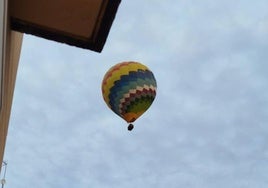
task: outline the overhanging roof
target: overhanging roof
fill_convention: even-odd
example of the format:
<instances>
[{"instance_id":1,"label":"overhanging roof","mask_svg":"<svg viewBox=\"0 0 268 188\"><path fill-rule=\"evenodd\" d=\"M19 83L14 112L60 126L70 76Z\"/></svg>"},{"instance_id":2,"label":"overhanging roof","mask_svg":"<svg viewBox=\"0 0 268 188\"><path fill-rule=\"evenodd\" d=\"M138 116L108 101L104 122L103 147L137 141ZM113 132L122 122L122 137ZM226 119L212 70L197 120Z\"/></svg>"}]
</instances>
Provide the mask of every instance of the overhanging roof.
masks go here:
<instances>
[{"instance_id":1,"label":"overhanging roof","mask_svg":"<svg viewBox=\"0 0 268 188\"><path fill-rule=\"evenodd\" d=\"M48 39L73 45L82 48L89 49L94 51L101 52L105 43L119 5L122 0L10 0L11 29L25 33L31 34Z\"/></svg>"}]
</instances>

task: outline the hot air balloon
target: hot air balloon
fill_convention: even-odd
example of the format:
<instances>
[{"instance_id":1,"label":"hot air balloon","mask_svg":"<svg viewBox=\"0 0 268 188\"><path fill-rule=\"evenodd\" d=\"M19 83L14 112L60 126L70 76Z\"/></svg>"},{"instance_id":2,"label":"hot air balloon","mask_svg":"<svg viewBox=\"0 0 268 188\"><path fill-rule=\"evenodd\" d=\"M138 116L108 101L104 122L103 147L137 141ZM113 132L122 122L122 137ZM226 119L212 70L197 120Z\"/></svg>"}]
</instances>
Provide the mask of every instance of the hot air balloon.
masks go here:
<instances>
[{"instance_id":1,"label":"hot air balloon","mask_svg":"<svg viewBox=\"0 0 268 188\"><path fill-rule=\"evenodd\" d=\"M122 118L129 124L128 129L130 132L134 127L132 123L142 115L151 105L155 98L157 85L155 78L152 72L144 65L138 62L129 61L131 62L125 62L119 63L110 68L105 75L102 82L102 92L103 98L106 103L111 110Z\"/></svg>"}]
</instances>

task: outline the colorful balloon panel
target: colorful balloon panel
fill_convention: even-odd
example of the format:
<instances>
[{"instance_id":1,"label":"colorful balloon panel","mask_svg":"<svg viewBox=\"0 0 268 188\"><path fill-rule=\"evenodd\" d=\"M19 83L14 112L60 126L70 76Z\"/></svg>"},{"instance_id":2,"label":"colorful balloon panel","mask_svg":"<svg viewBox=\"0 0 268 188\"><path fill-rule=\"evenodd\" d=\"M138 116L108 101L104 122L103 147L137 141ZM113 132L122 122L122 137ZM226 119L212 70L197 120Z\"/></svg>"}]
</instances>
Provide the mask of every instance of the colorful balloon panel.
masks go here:
<instances>
[{"instance_id":1,"label":"colorful balloon panel","mask_svg":"<svg viewBox=\"0 0 268 188\"><path fill-rule=\"evenodd\" d=\"M128 122L133 122L143 114L151 105L155 98L156 94L156 90L157 86L155 78L152 72L144 65L140 63L136 62L123 62L111 67L105 75L102 84L102 92L104 100L111 110Z\"/></svg>"}]
</instances>

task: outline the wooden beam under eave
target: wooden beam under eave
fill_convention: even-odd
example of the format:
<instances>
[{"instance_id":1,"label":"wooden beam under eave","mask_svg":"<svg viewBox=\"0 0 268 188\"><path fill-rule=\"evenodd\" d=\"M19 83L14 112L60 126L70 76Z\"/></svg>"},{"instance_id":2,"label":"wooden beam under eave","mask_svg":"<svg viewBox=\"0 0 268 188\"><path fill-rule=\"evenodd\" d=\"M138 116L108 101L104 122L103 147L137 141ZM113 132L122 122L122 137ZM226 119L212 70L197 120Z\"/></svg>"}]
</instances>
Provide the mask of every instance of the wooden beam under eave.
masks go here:
<instances>
[{"instance_id":1,"label":"wooden beam under eave","mask_svg":"<svg viewBox=\"0 0 268 188\"><path fill-rule=\"evenodd\" d=\"M14 90L17 72L18 65L20 54L23 36L23 34L21 33L9 30L8 32L7 30L6 43L6 53L3 70L3 93L2 100L3 98L2 107L0 113L0 159L1 165L2 167L2 163L4 154L6 140L8 129L9 122L11 111ZM0 167L0 171L1 173L1 169Z\"/></svg>"},{"instance_id":2,"label":"wooden beam under eave","mask_svg":"<svg viewBox=\"0 0 268 188\"><path fill-rule=\"evenodd\" d=\"M111 27L116 15L121 0L37 0L9 0L11 29L20 32L30 34L47 39L86 49L92 50L97 52L101 52L104 46Z\"/></svg>"}]
</instances>

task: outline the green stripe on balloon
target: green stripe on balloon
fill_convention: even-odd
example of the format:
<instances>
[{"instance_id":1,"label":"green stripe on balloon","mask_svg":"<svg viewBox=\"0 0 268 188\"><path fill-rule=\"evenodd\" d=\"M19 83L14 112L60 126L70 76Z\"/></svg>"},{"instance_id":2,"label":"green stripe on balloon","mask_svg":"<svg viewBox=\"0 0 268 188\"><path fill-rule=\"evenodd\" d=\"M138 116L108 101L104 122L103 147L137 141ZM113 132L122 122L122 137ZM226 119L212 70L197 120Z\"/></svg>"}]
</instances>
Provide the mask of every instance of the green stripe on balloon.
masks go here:
<instances>
[{"instance_id":1,"label":"green stripe on balloon","mask_svg":"<svg viewBox=\"0 0 268 188\"><path fill-rule=\"evenodd\" d=\"M130 105L129 105L125 107L127 109L123 112L126 113L131 112L138 113L146 111L151 105L154 99L152 97L148 96L145 97L137 98L136 97L135 101L131 102Z\"/></svg>"}]
</instances>

